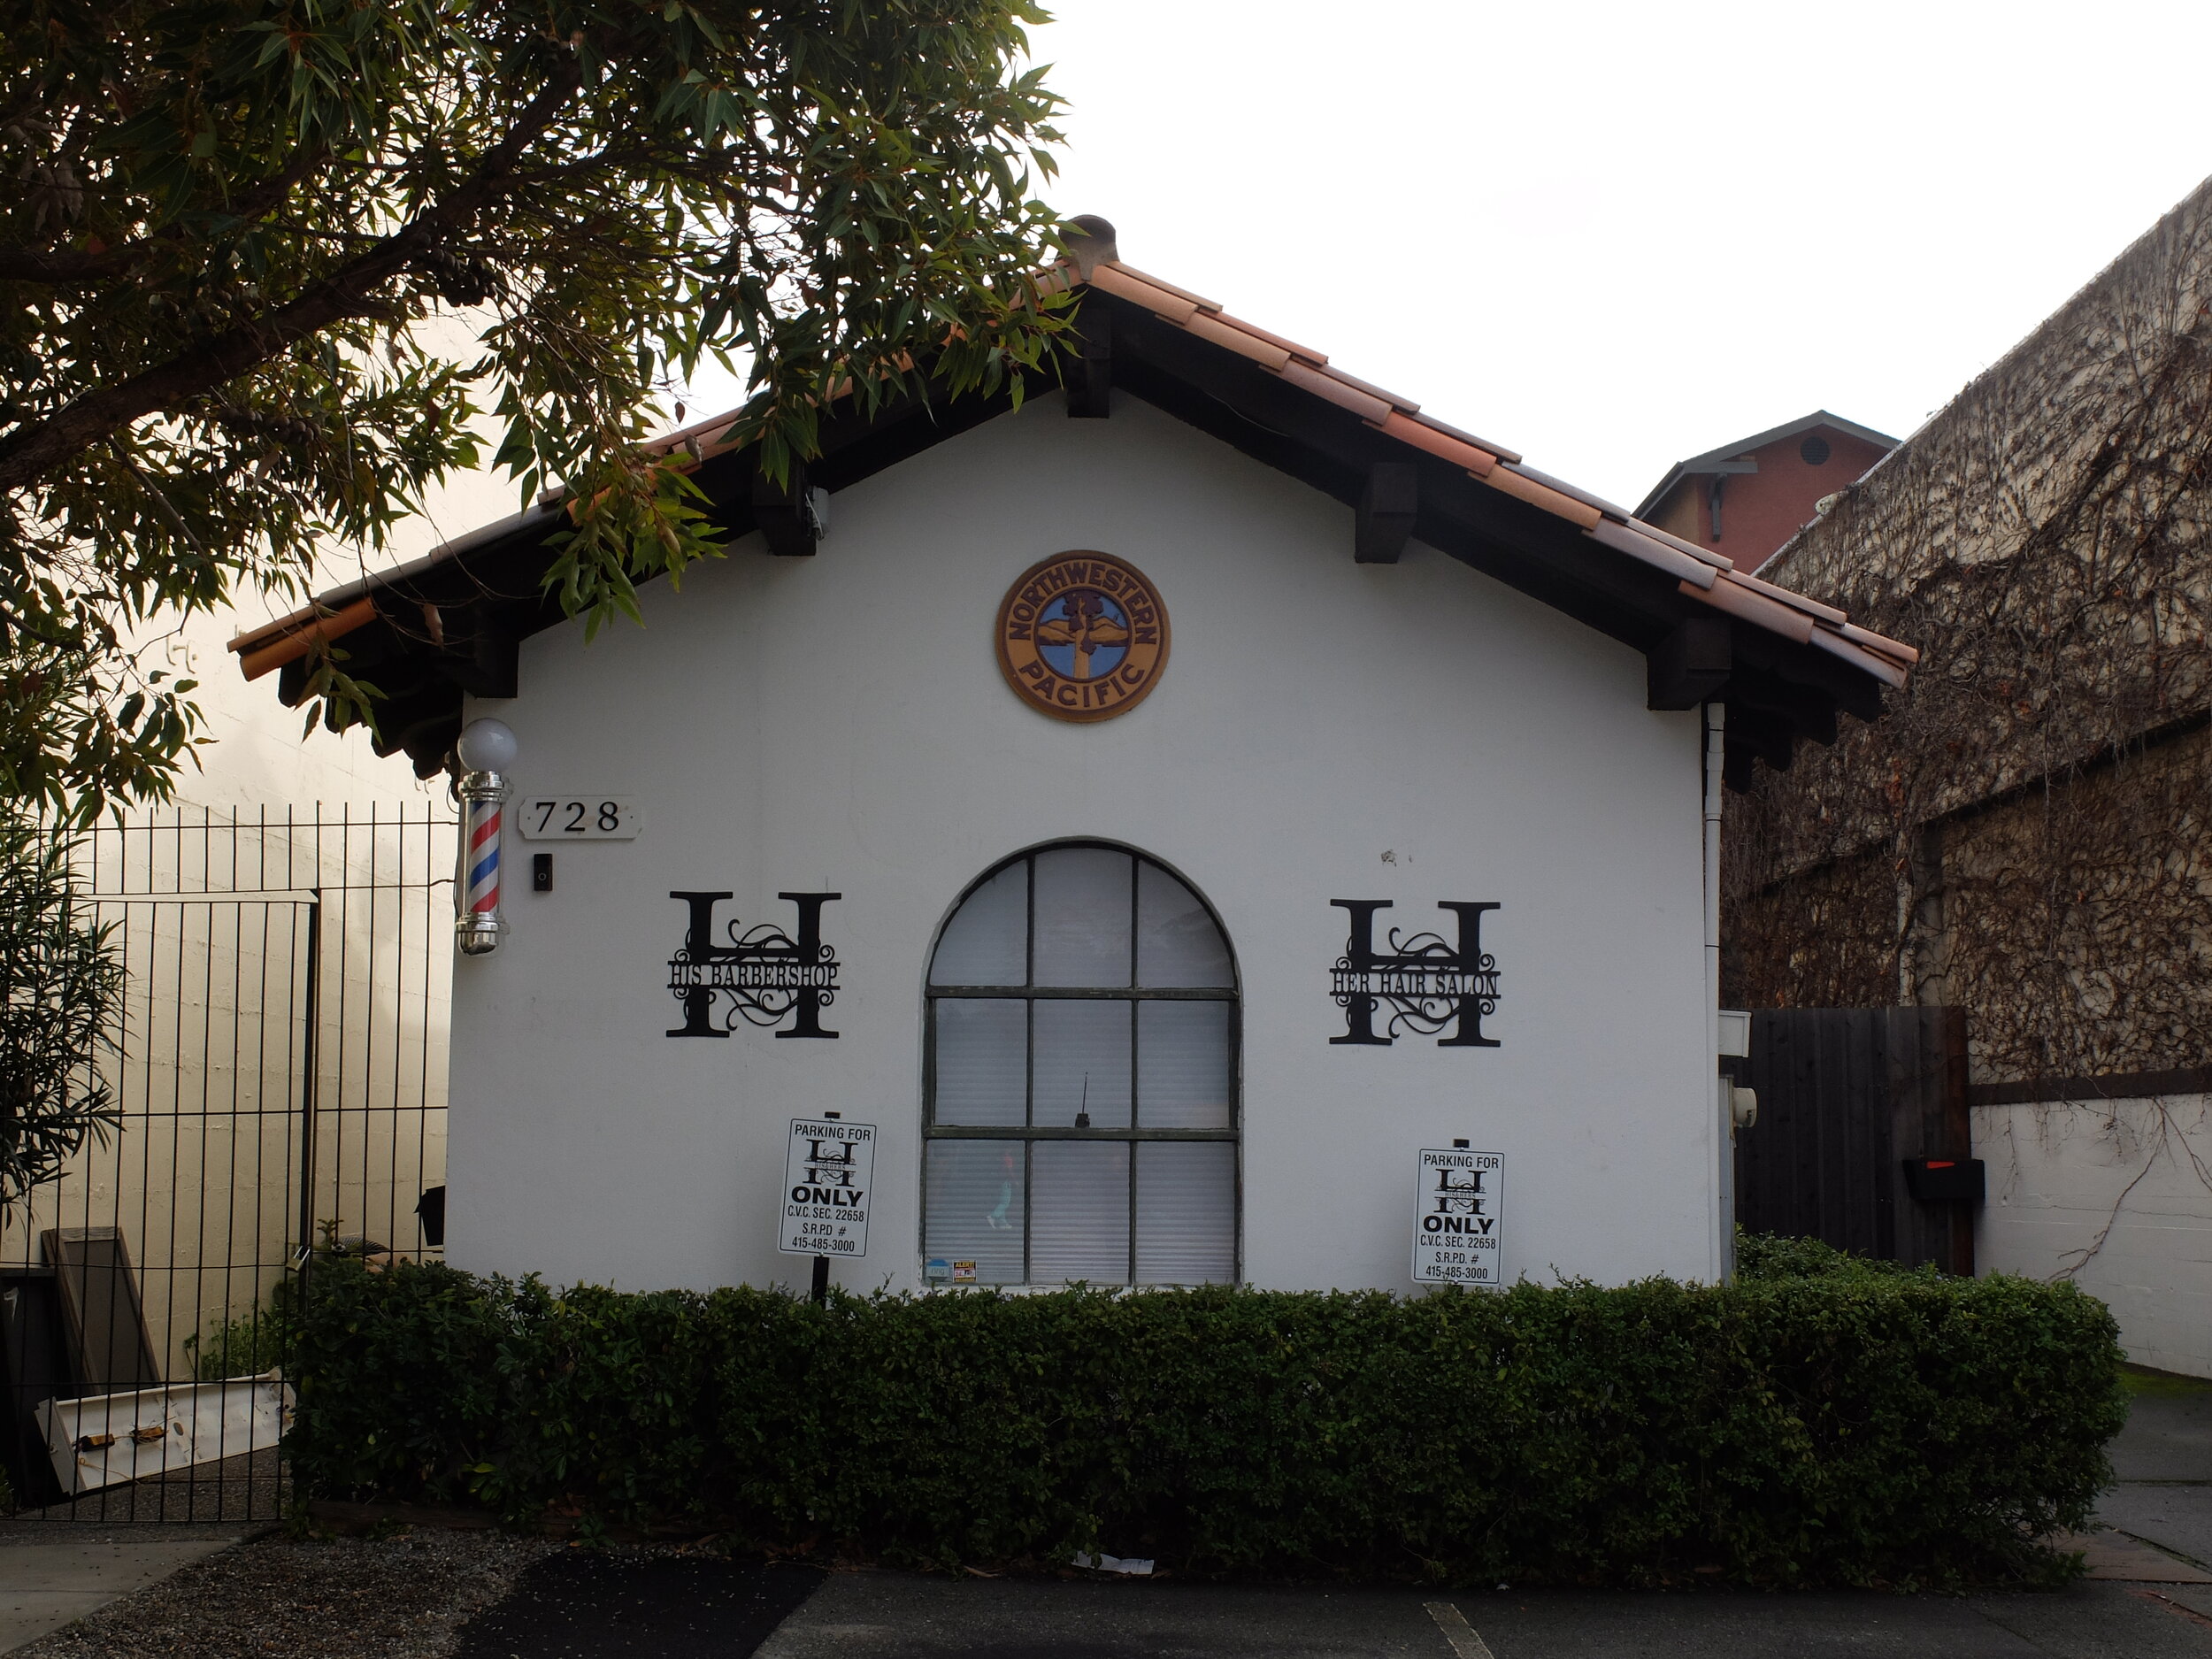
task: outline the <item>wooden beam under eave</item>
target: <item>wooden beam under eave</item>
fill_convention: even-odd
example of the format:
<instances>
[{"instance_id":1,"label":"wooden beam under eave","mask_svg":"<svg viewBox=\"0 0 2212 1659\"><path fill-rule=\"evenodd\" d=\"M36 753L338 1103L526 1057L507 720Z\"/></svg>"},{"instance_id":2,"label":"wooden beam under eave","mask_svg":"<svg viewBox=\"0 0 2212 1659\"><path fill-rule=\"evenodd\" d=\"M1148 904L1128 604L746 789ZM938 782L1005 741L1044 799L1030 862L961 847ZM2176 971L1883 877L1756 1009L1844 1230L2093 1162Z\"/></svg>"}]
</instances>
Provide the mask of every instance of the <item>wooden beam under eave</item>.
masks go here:
<instances>
[{"instance_id":1,"label":"wooden beam under eave","mask_svg":"<svg viewBox=\"0 0 2212 1659\"><path fill-rule=\"evenodd\" d=\"M1374 462L1368 466L1365 487L1356 511L1354 558L1357 564L1397 564L1413 529L1418 508L1418 470L1411 462Z\"/></svg>"},{"instance_id":2,"label":"wooden beam under eave","mask_svg":"<svg viewBox=\"0 0 2212 1659\"><path fill-rule=\"evenodd\" d=\"M429 777L443 771L462 725L457 707L414 719L386 741L380 741L376 746L380 754L404 753L419 777Z\"/></svg>"},{"instance_id":3,"label":"wooden beam under eave","mask_svg":"<svg viewBox=\"0 0 2212 1659\"><path fill-rule=\"evenodd\" d=\"M793 461L786 481L780 486L764 471L755 471L751 492L754 520L772 554L782 557L811 557L818 550L819 527L810 496L810 482L804 465Z\"/></svg>"},{"instance_id":4,"label":"wooden beam under eave","mask_svg":"<svg viewBox=\"0 0 2212 1659\"><path fill-rule=\"evenodd\" d=\"M1749 794L1755 786L1756 757L1731 736L1724 741L1723 778L1725 787L1737 794Z\"/></svg>"},{"instance_id":5,"label":"wooden beam under eave","mask_svg":"<svg viewBox=\"0 0 2212 1659\"><path fill-rule=\"evenodd\" d=\"M1730 622L1724 617L1693 617L1686 618L1647 652L1647 708L1655 710L1683 710L1694 709L1718 695L1728 683L1734 662Z\"/></svg>"},{"instance_id":6,"label":"wooden beam under eave","mask_svg":"<svg viewBox=\"0 0 2212 1659\"><path fill-rule=\"evenodd\" d=\"M1261 462L1357 510L1370 465L1409 461L1420 469L1420 533L1425 543L1640 651L1682 618L1678 577L1619 557L1566 521L1490 487L1458 466L1417 457L1352 412L1306 393L1250 361L1141 314L1117 308L1117 382L1129 393Z\"/></svg>"},{"instance_id":7,"label":"wooden beam under eave","mask_svg":"<svg viewBox=\"0 0 2212 1659\"><path fill-rule=\"evenodd\" d=\"M465 649L453 649L430 656L426 659L439 677L466 695L481 699L507 700L518 696L518 641L511 634L494 632L478 634Z\"/></svg>"},{"instance_id":8,"label":"wooden beam under eave","mask_svg":"<svg viewBox=\"0 0 2212 1659\"><path fill-rule=\"evenodd\" d=\"M1724 730L1726 745L1739 746L1777 772L1787 772L1793 760L1795 734L1788 720L1760 709L1730 705Z\"/></svg>"},{"instance_id":9,"label":"wooden beam under eave","mask_svg":"<svg viewBox=\"0 0 2212 1659\"><path fill-rule=\"evenodd\" d=\"M1837 738L1837 710L1834 699L1818 689L1797 685L1772 674L1740 665L1729 682L1725 698L1733 720L1739 709L1767 713L1786 723L1796 735L1829 747Z\"/></svg>"},{"instance_id":10,"label":"wooden beam under eave","mask_svg":"<svg viewBox=\"0 0 2212 1659\"><path fill-rule=\"evenodd\" d=\"M1786 639L1756 627L1746 627L1734 635L1735 652L1740 665L1755 668L1831 701L1837 710L1870 722L1878 718L1883 711L1883 685L1872 676L1820 649L1800 648Z\"/></svg>"},{"instance_id":11,"label":"wooden beam under eave","mask_svg":"<svg viewBox=\"0 0 2212 1659\"><path fill-rule=\"evenodd\" d=\"M1071 419L1106 419L1110 416L1113 372L1112 313L1104 303L1086 303L1076 324L1077 344L1073 361L1068 365L1067 409Z\"/></svg>"}]
</instances>

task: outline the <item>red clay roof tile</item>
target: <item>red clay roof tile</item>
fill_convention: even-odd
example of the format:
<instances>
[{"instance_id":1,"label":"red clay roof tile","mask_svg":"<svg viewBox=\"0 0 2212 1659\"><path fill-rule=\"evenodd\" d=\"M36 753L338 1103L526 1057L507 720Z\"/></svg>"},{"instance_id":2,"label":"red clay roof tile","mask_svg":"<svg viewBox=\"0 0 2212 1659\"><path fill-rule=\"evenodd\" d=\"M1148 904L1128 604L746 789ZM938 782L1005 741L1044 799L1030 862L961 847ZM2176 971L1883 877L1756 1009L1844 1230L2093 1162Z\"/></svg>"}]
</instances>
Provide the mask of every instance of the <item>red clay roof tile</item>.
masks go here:
<instances>
[{"instance_id":1,"label":"red clay roof tile","mask_svg":"<svg viewBox=\"0 0 2212 1659\"><path fill-rule=\"evenodd\" d=\"M1609 549L1677 577L1681 593L1755 626L1819 648L1894 687L1920 656L1915 649L1851 624L1841 611L1735 571L1731 559L1640 520L1611 503L1523 464L1520 455L1419 411L1419 405L1331 365L1325 355L1224 312L1219 303L1111 259L1093 265L1087 284L1149 311L1169 323L1257 364L1310 394L1352 411L1396 442L1461 467L1494 488L1571 523ZM663 452L687 447L697 456L727 445L735 419L726 413L666 435L650 446ZM288 645L312 637L303 631L326 619L313 607L234 639L230 649L242 653L288 634ZM1073 265L1064 262L1039 275L1040 292L1057 292L1084 285ZM341 629L352 624L357 605L326 623Z\"/></svg>"},{"instance_id":2,"label":"red clay roof tile","mask_svg":"<svg viewBox=\"0 0 2212 1659\"><path fill-rule=\"evenodd\" d=\"M1887 656L1891 656L1907 665L1916 664L1921 655L1920 651L1908 644L1892 640L1846 620L1839 629L1843 638Z\"/></svg>"},{"instance_id":3,"label":"red clay roof tile","mask_svg":"<svg viewBox=\"0 0 2212 1659\"><path fill-rule=\"evenodd\" d=\"M1688 580L1679 584L1679 592L1743 620L1803 644L1810 642L1816 630L1813 618L1744 588L1740 578L1732 572L1722 573L1709 588L1701 588Z\"/></svg>"},{"instance_id":4,"label":"red clay roof tile","mask_svg":"<svg viewBox=\"0 0 2212 1659\"><path fill-rule=\"evenodd\" d=\"M1216 321L1242 330L1272 344L1315 367L1322 367L1329 362L1327 356L1244 319L1222 311L1216 314Z\"/></svg>"},{"instance_id":5,"label":"red clay roof tile","mask_svg":"<svg viewBox=\"0 0 2212 1659\"><path fill-rule=\"evenodd\" d=\"M1322 372L1330 377L1389 404L1402 413L1409 416L1417 415L1419 405L1333 366L1324 366Z\"/></svg>"},{"instance_id":6,"label":"red clay roof tile","mask_svg":"<svg viewBox=\"0 0 2212 1659\"><path fill-rule=\"evenodd\" d=\"M1642 533L1640 529L1605 519L1584 532L1601 544L1702 588L1709 588L1717 578L1716 570Z\"/></svg>"},{"instance_id":7,"label":"red clay roof tile","mask_svg":"<svg viewBox=\"0 0 2212 1659\"><path fill-rule=\"evenodd\" d=\"M1733 561L1723 555L1685 540L1646 521L1633 518L1630 520L1640 533L1663 541L1691 557L1721 570L1734 570Z\"/></svg>"},{"instance_id":8,"label":"red clay roof tile","mask_svg":"<svg viewBox=\"0 0 2212 1659\"><path fill-rule=\"evenodd\" d=\"M1371 425L1381 426L1394 411L1389 403L1334 379L1326 373L1292 359L1280 372L1281 378L1315 395L1359 415Z\"/></svg>"},{"instance_id":9,"label":"red clay roof tile","mask_svg":"<svg viewBox=\"0 0 2212 1659\"><path fill-rule=\"evenodd\" d=\"M1420 412L1418 405L1328 364L1325 356L1226 314L1213 302L1116 261L1098 265L1092 283L1266 367L1317 396L1356 411L1399 442L1458 465L1500 490L1577 525L1610 549L1675 574L1686 595L1801 643L1814 641L1849 662L1882 664L1878 677L1887 680L1918 657L1912 649L1849 624L1844 613L1787 590L1738 573L1730 559L1635 518L1626 509L1524 464L1519 456Z\"/></svg>"},{"instance_id":10,"label":"red clay roof tile","mask_svg":"<svg viewBox=\"0 0 2212 1659\"><path fill-rule=\"evenodd\" d=\"M1440 458L1462 466L1479 478L1486 478L1497 465L1500 457L1459 437L1437 430L1434 426L1394 410L1379 425L1386 434Z\"/></svg>"},{"instance_id":11,"label":"red clay roof tile","mask_svg":"<svg viewBox=\"0 0 2212 1659\"><path fill-rule=\"evenodd\" d=\"M1756 592L1839 627L1847 621L1847 614L1839 610L1760 579L1749 573L1738 572L1734 578Z\"/></svg>"},{"instance_id":12,"label":"red clay roof tile","mask_svg":"<svg viewBox=\"0 0 2212 1659\"><path fill-rule=\"evenodd\" d=\"M1512 465L1519 473L1599 511L1606 516L1623 523L1632 522L1633 516L1630 511L1579 487L1530 466L1525 462L1517 460Z\"/></svg>"},{"instance_id":13,"label":"red clay roof tile","mask_svg":"<svg viewBox=\"0 0 2212 1659\"><path fill-rule=\"evenodd\" d=\"M1605 520L1601 511L1531 478L1515 467L1501 465L1484 478L1492 487L1588 530Z\"/></svg>"},{"instance_id":14,"label":"red clay roof tile","mask_svg":"<svg viewBox=\"0 0 2212 1659\"><path fill-rule=\"evenodd\" d=\"M1186 331L1259 363L1279 373L1294 361L1290 352L1282 347L1263 338L1248 330L1223 324L1217 317L1198 311L1183 326Z\"/></svg>"},{"instance_id":15,"label":"red clay roof tile","mask_svg":"<svg viewBox=\"0 0 2212 1659\"><path fill-rule=\"evenodd\" d=\"M1194 298L1177 294L1174 290L1117 265L1102 265L1092 278L1089 285L1147 309L1170 321L1179 325L1187 321L1199 309Z\"/></svg>"},{"instance_id":16,"label":"red clay roof tile","mask_svg":"<svg viewBox=\"0 0 2212 1659\"><path fill-rule=\"evenodd\" d=\"M1422 412L1412 415L1421 425L1493 455L1498 459L1518 464L1524 457L1517 452L1446 422L1428 413Z\"/></svg>"},{"instance_id":17,"label":"red clay roof tile","mask_svg":"<svg viewBox=\"0 0 2212 1659\"><path fill-rule=\"evenodd\" d=\"M378 613L373 599L364 597L331 614L310 615L305 626L287 630L281 623L265 626L233 639L228 649L240 654L242 676L250 681L305 655L317 644L334 641L376 619Z\"/></svg>"},{"instance_id":18,"label":"red clay roof tile","mask_svg":"<svg viewBox=\"0 0 2212 1659\"><path fill-rule=\"evenodd\" d=\"M1098 271L1114 272L1133 276L1154 287L1158 288L1209 312L1219 313L1224 307L1218 303L1115 260L1102 264L1097 267ZM1093 280L1097 279L1094 272Z\"/></svg>"},{"instance_id":19,"label":"red clay roof tile","mask_svg":"<svg viewBox=\"0 0 2212 1659\"><path fill-rule=\"evenodd\" d=\"M1828 630L1816 628L1810 637L1810 643L1894 687L1901 687L1907 683L1908 672L1903 665L1892 660L1885 654L1864 649Z\"/></svg>"}]
</instances>

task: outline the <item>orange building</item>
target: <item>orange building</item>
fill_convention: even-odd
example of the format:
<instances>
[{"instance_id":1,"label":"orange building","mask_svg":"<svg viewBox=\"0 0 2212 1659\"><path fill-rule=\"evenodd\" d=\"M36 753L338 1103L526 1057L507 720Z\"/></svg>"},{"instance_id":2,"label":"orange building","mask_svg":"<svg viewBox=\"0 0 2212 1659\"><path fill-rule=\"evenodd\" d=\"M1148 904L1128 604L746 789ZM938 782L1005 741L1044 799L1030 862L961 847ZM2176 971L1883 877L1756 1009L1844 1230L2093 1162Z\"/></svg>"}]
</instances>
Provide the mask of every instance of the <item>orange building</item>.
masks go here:
<instances>
[{"instance_id":1,"label":"orange building","mask_svg":"<svg viewBox=\"0 0 2212 1659\"><path fill-rule=\"evenodd\" d=\"M1816 515L1817 503L1860 478L1897 444L1897 440L1822 411L1675 465L1639 508L1635 516L1673 534L1724 554L1743 572L1755 570Z\"/></svg>"}]
</instances>

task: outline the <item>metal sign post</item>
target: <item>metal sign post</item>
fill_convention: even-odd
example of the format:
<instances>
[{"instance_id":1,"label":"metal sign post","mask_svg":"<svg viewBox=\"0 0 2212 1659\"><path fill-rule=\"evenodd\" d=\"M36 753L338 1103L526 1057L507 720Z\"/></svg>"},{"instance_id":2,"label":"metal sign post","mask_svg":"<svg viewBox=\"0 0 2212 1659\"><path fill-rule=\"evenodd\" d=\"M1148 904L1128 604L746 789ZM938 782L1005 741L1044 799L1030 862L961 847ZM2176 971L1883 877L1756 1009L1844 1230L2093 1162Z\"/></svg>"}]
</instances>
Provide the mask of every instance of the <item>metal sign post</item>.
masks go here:
<instances>
[{"instance_id":1,"label":"metal sign post","mask_svg":"<svg viewBox=\"0 0 2212 1659\"><path fill-rule=\"evenodd\" d=\"M818 1304L826 1302L829 1264L832 1259L865 1256L876 1125L843 1123L837 1113L825 1113L821 1120L792 1118L778 1243L779 1252L812 1257L811 1298Z\"/></svg>"}]
</instances>

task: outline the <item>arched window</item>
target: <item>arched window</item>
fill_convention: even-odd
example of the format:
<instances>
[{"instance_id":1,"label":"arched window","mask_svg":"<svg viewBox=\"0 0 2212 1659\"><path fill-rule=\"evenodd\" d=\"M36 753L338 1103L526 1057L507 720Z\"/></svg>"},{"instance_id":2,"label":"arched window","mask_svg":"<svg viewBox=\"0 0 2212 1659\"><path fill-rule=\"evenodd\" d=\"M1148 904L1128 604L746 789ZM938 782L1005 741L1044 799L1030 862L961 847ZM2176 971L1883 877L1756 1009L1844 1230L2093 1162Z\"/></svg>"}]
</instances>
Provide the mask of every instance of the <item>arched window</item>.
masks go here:
<instances>
[{"instance_id":1,"label":"arched window","mask_svg":"<svg viewBox=\"0 0 2212 1659\"><path fill-rule=\"evenodd\" d=\"M942 929L928 972L925 1092L924 1246L931 1276L988 1284L1233 1282L1237 1277L1239 1020L1235 970L1224 933L1202 899L1156 862L1116 847L1063 844L1017 856L974 885Z\"/></svg>"}]
</instances>

